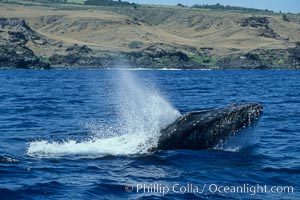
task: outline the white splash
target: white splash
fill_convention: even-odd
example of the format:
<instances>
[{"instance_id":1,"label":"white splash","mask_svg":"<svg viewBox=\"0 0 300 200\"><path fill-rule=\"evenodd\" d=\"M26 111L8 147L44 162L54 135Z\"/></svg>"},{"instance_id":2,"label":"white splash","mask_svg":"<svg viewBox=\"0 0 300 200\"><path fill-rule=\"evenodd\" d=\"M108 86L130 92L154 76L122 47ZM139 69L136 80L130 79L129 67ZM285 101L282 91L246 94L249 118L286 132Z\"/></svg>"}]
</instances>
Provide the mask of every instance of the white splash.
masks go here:
<instances>
[{"instance_id":1,"label":"white splash","mask_svg":"<svg viewBox=\"0 0 300 200\"><path fill-rule=\"evenodd\" d=\"M113 127L105 126L105 125L98 131L93 130L94 134L93 138L85 141L77 142L73 140L69 140L61 143L57 142L41 141L36 141L29 144L28 153L29 155L50 157L72 155L77 154L91 156L116 155L124 155L140 153L146 153L148 150L157 145L160 130L177 119L181 114L169 104L158 92L143 85L143 82L138 80L129 70L119 70L117 73L117 81L116 85L118 89L116 93L116 102L118 114L118 118Z\"/></svg>"},{"instance_id":2,"label":"white splash","mask_svg":"<svg viewBox=\"0 0 300 200\"><path fill-rule=\"evenodd\" d=\"M213 149L218 150L226 151L231 152L238 152L254 145L258 142L259 138L257 135L258 134L254 134L252 129L247 128L243 130L232 136L231 136L225 140L219 142Z\"/></svg>"}]
</instances>

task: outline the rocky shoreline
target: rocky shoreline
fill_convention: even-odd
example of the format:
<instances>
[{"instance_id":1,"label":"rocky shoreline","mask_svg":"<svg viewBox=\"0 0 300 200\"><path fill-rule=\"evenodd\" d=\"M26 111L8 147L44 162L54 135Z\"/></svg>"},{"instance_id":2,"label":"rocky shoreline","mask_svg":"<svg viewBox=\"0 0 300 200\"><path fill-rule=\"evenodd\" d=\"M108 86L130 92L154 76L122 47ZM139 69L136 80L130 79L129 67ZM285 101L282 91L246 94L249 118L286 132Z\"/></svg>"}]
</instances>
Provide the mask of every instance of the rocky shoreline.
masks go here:
<instances>
[{"instance_id":1,"label":"rocky shoreline","mask_svg":"<svg viewBox=\"0 0 300 200\"><path fill-rule=\"evenodd\" d=\"M86 45L73 44L67 46L46 37L36 32L21 18L0 18L0 69L17 69L21 68L30 69L46 69L69 68L110 68L117 67L124 65L136 68L145 68L158 69L165 68L188 69L300 69L300 42L295 43L294 48L284 49L256 49L246 53L235 53L224 56L216 56L211 54L212 48L205 48L197 49L192 47L184 46L180 48L168 44L160 43L153 44L144 48L138 48L129 52L103 51L96 51ZM51 55L47 57L42 56L35 53L35 48L47 49L52 47L58 49ZM243 22L242 26L263 26L259 23L266 23L264 21L253 24L253 20ZM262 28L267 30L261 34L268 33L267 37L280 37L264 26Z\"/></svg>"},{"instance_id":2,"label":"rocky shoreline","mask_svg":"<svg viewBox=\"0 0 300 200\"><path fill-rule=\"evenodd\" d=\"M50 63L45 62L36 55L34 53L31 49L26 46L27 40L36 41L41 39L26 23L24 19L5 19L1 18L0 21L0 36L1 34L0 43L0 68L11 69L17 68L36 69L50 69Z\"/></svg>"}]
</instances>

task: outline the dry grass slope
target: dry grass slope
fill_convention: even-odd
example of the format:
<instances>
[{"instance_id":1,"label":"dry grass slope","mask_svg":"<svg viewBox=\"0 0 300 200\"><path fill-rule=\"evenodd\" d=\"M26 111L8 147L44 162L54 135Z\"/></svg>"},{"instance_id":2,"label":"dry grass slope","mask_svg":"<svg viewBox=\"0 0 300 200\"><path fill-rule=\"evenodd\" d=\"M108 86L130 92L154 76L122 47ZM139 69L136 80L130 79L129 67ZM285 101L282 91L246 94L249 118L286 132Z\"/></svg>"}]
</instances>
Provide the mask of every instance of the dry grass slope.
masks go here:
<instances>
[{"instance_id":1,"label":"dry grass slope","mask_svg":"<svg viewBox=\"0 0 300 200\"><path fill-rule=\"evenodd\" d=\"M295 42L300 41L300 19L299 15L290 15L290 21L284 21L281 14L253 13L249 13L234 11L227 11L223 12L216 10L196 9L177 7L139 6L137 10L132 7L109 7L78 5L58 4L51 4L46 6L39 4L30 6L6 4L1 4L0 11L0 17L11 18L24 18L29 25L37 32L47 38L54 44L69 46L74 44L87 45L95 51L129 52L146 49L153 44L160 44L161 48L177 48L189 54L193 51L196 52L200 49L210 49L209 54L216 56L221 56L239 53L246 53L256 49L287 49L295 46ZM58 52L60 50L54 46L50 47L39 47L29 42L27 45L37 54L46 57Z\"/></svg>"}]
</instances>

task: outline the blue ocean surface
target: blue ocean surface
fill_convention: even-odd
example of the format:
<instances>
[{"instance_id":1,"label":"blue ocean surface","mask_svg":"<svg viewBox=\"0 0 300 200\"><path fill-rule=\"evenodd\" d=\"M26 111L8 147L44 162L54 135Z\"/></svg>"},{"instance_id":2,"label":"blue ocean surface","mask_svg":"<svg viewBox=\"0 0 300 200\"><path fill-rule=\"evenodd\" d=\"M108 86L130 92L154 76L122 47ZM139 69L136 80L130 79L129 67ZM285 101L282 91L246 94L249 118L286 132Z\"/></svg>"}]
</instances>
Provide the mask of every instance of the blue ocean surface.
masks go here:
<instances>
[{"instance_id":1,"label":"blue ocean surface","mask_svg":"<svg viewBox=\"0 0 300 200\"><path fill-rule=\"evenodd\" d=\"M300 71L219 71L165 70L42 70L1 70L0 78L0 199L223 199L300 199ZM256 126L232 138L224 144L212 149L199 151L185 150L148 152L156 144L160 129L164 127L186 112L218 107L237 102L258 102L264 104L264 114Z\"/></svg>"}]
</instances>

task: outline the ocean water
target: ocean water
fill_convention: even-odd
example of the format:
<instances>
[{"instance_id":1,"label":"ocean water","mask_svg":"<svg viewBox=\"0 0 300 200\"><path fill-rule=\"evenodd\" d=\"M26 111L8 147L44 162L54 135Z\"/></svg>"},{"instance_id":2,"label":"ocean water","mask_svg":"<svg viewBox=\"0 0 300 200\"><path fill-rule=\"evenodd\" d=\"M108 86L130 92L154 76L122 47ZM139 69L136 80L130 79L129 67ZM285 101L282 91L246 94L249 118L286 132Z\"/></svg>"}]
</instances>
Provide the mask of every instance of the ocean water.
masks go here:
<instances>
[{"instance_id":1,"label":"ocean water","mask_svg":"<svg viewBox=\"0 0 300 200\"><path fill-rule=\"evenodd\" d=\"M161 70L55 70L48 71L22 70L1 70L0 77L0 199L300 199L300 71L205 71ZM257 126L230 139L226 144L213 149L200 151L181 150L149 152L148 150L156 145L160 129L173 121L184 112L219 107L236 102L261 102L264 106L264 113Z\"/></svg>"}]
</instances>

